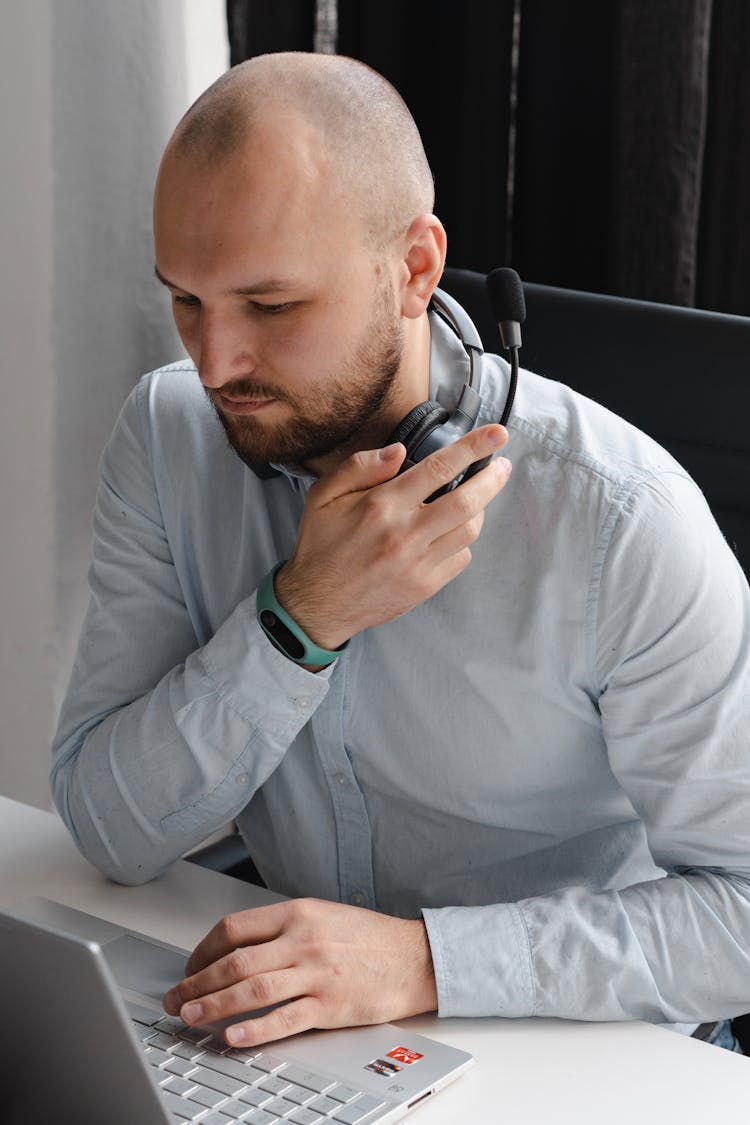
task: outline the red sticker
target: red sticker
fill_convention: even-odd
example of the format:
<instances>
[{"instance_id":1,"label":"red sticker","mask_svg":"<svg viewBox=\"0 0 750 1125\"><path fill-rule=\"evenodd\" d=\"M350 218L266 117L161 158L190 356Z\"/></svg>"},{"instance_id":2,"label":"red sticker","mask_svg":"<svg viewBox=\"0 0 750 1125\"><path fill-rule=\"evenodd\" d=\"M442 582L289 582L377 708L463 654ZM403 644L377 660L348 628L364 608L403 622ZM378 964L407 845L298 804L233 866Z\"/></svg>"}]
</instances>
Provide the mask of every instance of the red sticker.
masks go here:
<instances>
[{"instance_id":1,"label":"red sticker","mask_svg":"<svg viewBox=\"0 0 750 1125\"><path fill-rule=\"evenodd\" d=\"M396 1047L388 1053L388 1057L392 1058L404 1064L410 1065L423 1058L422 1054L404 1047Z\"/></svg>"}]
</instances>

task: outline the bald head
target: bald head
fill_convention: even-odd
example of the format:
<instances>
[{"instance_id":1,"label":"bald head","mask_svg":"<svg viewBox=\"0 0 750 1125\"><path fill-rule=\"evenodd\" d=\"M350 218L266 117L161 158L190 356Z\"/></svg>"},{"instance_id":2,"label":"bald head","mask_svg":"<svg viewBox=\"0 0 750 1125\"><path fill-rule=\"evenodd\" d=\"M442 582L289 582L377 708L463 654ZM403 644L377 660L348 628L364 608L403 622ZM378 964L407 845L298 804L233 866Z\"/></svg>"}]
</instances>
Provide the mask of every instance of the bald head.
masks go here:
<instances>
[{"instance_id":1,"label":"bald head","mask_svg":"<svg viewBox=\"0 0 750 1125\"><path fill-rule=\"evenodd\" d=\"M302 124L315 147L318 166L323 166L339 203L361 218L368 238L381 247L405 233L415 216L431 212L434 205L433 181L416 124L401 97L387 81L364 64L346 57L299 53L283 53L256 57L229 70L198 98L177 127L166 154L188 158L202 168L215 167L252 151L261 143L284 152L290 130Z\"/></svg>"}]
</instances>

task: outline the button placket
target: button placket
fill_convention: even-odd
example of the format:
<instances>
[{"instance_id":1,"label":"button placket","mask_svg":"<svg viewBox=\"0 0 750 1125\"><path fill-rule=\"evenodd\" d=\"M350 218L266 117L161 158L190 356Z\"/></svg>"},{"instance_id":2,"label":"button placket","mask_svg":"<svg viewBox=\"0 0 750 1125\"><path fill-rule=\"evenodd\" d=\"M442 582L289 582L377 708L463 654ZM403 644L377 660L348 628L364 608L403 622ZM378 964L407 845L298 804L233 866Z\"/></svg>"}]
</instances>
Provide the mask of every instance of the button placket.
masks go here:
<instances>
[{"instance_id":1,"label":"button placket","mask_svg":"<svg viewBox=\"0 0 750 1125\"><path fill-rule=\"evenodd\" d=\"M315 747L327 782L334 814L338 863L340 901L371 907L375 905L372 866L372 840L368 814L362 793L353 770L344 737L344 722L350 650L340 656L329 685L329 694L324 706L317 709L311 720L311 730Z\"/></svg>"}]
</instances>

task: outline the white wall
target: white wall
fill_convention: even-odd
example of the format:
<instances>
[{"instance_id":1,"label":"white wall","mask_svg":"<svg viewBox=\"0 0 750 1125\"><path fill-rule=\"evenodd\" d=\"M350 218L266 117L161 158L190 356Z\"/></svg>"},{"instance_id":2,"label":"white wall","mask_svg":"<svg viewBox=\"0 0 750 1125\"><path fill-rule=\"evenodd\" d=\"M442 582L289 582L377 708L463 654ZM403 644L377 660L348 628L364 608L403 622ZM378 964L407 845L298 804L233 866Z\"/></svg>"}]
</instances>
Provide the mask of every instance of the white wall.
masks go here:
<instances>
[{"instance_id":1,"label":"white wall","mask_svg":"<svg viewBox=\"0 0 750 1125\"><path fill-rule=\"evenodd\" d=\"M154 281L150 226L152 186L161 151L177 120L197 94L228 66L224 1L215 0L27 0L4 9L0 54L0 251L2 258L0 301L0 709L0 792L43 807L49 805L47 781L49 745L85 604L91 516L99 455L123 400L141 373L179 356L180 349L161 287Z\"/></svg>"}]
</instances>

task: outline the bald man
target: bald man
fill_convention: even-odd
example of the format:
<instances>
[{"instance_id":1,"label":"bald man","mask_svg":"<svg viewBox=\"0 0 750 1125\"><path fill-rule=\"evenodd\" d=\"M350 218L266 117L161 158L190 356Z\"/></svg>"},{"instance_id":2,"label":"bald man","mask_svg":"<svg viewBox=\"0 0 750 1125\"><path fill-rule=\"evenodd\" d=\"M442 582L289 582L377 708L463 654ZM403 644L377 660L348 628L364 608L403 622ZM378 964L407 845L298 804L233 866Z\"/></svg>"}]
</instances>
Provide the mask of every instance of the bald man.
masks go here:
<instances>
[{"instance_id":1,"label":"bald man","mask_svg":"<svg viewBox=\"0 0 750 1125\"><path fill-rule=\"evenodd\" d=\"M143 378L127 402L102 461L90 606L54 749L53 792L81 852L114 880L146 881L234 817L268 885L292 900L224 918L192 953L184 980L165 999L166 1010L195 1025L276 1003L275 1010L225 1031L234 1046L249 1046L306 1029L383 1021L420 1013L656 1020L689 1030L745 1010L750 996L750 771L747 747L750 613L747 585L695 486L676 463L642 434L565 388L525 372L509 425L515 472L499 453L509 434L497 424L508 389L508 368L497 356L482 357L482 406L475 430L403 473L405 446L391 437L405 415L428 398L455 406L469 365L463 343L430 304L444 266L446 234L433 212L432 180L415 124L394 89L361 63L325 55L259 57L231 70L202 96L176 128L159 170L154 212L157 277L168 288L187 359ZM491 462L458 488L425 502L482 457Z\"/></svg>"}]
</instances>

